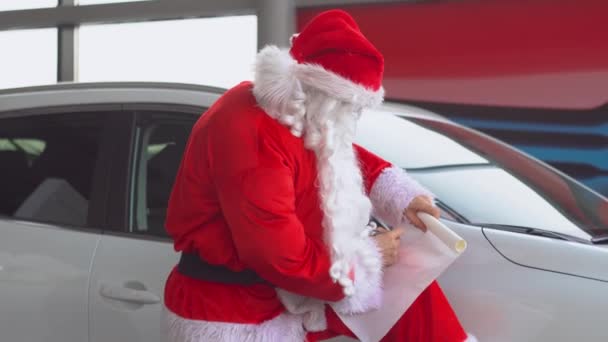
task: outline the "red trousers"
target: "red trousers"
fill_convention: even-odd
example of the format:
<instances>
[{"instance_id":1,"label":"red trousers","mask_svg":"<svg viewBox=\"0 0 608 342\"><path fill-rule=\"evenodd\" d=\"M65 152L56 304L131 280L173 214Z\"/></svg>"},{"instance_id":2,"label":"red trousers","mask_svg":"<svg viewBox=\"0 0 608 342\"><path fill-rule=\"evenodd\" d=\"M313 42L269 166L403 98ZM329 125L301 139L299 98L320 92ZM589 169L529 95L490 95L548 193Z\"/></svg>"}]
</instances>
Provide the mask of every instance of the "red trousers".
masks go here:
<instances>
[{"instance_id":1,"label":"red trousers","mask_svg":"<svg viewBox=\"0 0 608 342\"><path fill-rule=\"evenodd\" d=\"M399 342L403 341L412 342L462 342L466 340L467 336L445 296L437 283L433 282L414 302L380 342ZM357 338L354 334L345 326L335 312L326 306L327 330L308 334L307 341L314 342L342 335Z\"/></svg>"}]
</instances>

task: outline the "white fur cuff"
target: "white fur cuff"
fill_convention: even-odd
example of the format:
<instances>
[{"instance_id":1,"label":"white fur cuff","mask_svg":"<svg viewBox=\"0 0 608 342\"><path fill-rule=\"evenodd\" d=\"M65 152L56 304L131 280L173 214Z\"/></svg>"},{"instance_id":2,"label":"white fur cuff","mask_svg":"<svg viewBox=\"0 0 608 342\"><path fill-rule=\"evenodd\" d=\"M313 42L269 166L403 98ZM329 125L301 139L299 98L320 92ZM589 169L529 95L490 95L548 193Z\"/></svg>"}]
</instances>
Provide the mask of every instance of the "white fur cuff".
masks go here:
<instances>
[{"instance_id":1,"label":"white fur cuff","mask_svg":"<svg viewBox=\"0 0 608 342\"><path fill-rule=\"evenodd\" d=\"M337 302L329 303L336 312L348 314L352 314L365 312L376 309L380 306L382 298L382 256L373 238L366 236L360 240L361 248L357 249L359 252L354 263L354 273L355 277L353 294Z\"/></svg>"},{"instance_id":2,"label":"white fur cuff","mask_svg":"<svg viewBox=\"0 0 608 342\"><path fill-rule=\"evenodd\" d=\"M403 169L396 167L391 167L382 171L374 183L369 196L373 206L373 215L391 227L397 226L403 222L403 212L414 198L420 195L427 195L434 198L434 195L406 173Z\"/></svg>"}]
</instances>

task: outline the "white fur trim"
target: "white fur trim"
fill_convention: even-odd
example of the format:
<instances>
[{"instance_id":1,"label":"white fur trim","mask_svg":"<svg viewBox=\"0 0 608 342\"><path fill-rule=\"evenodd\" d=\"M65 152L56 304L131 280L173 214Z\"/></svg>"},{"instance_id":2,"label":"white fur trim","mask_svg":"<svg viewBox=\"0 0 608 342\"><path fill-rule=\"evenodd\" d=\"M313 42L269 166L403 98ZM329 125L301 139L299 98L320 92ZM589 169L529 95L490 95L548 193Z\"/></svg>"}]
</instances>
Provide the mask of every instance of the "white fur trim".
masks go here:
<instances>
[{"instance_id":1,"label":"white fur trim","mask_svg":"<svg viewBox=\"0 0 608 342\"><path fill-rule=\"evenodd\" d=\"M296 77L299 81L308 86L321 91L327 94L331 97L339 101L357 105L364 108L376 107L382 103L385 89L381 88L376 91L366 88L332 72L328 71L319 65L307 64L298 64L296 68Z\"/></svg>"},{"instance_id":2,"label":"white fur trim","mask_svg":"<svg viewBox=\"0 0 608 342\"><path fill-rule=\"evenodd\" d=\"M256 56L253 92L259 105L270 115L291 129L292 133L299 137L305 129L306 102L306 90L319 91L340 102L351 104L355 112L359 112L364 108L374 107L382 103L384 95L384 88L374 91L325 69L318 65L297 63L286 49L280 49L275 46L266 46Z\"/></svg>"},{"instance_id":3,"label":"white fur trim","mask_svg":"<svg viewBox=\"0 0 608 342\"><path fill-rule=\"evenodd\" d=\"M274 46L270 46L261 50L256 57L253 93L259 105L271 116L279 121L286 126L292 129L292 133L297 136L301 136L303 126L304 118L306 111L304 101L305 103L306 97L301 84L297 79L295 70L297 65L296 61L287 54L282 53L280 49Z\"/></svg>"},{"instance_id":4,"label":"white fur trim","mask_svg":"<svg viewBox=\"0 0 608 342\"><path fill-rule=\"evenodd\" d=\"M367 236L360 240L361 246L354 264L355 276L353 294L340 301L330 304L335 311L341 313L350 314L366 312L370 310L376 309L381 305L382 297L382 257L374 241L371 237Z\"/></svg>"},{"instance_id":5,"label":"white fur trim","mask_svg":"<svg viewBox=\"0 0 608 342\"><path fill-rule=\"evenodd\" d=\"M302 296L279 288L277 288L276 291L278 297L289 313L302 316L304 328L308 331L315 332L327 329L327 323L325 313L325 305L323 301L314 298Z\"/></svg>"},{"instance_id":6,"label":"white fur trim","mask_svg":"<svg viewBox=\"0 0 608 342\"><path fill-rule=\"evenodd\" d=\"M402 223L405 218L403 213L413 199L420 195L434 196L431 192L422 186L402 169L397 167L391 167L383 170L374 183L370 192L370 198L372 202L374 216L378 218L389 226L393 227Z\"/></svg>"},{"instance_id":7,"label":"white fur trim","mask_svg":"<svg viewBox=\"0 0 608 342\"><path fill-rule=\"evenodd\" d=\"M168 342L277 342L290 341L299 342L305 340L306 333L303 327L301 317L287 313L284 313L268 321L258 324L243 324L205 321L188 319L179 316L165 308L163 311L163 319Z\"/></svg>"}]
</instances>

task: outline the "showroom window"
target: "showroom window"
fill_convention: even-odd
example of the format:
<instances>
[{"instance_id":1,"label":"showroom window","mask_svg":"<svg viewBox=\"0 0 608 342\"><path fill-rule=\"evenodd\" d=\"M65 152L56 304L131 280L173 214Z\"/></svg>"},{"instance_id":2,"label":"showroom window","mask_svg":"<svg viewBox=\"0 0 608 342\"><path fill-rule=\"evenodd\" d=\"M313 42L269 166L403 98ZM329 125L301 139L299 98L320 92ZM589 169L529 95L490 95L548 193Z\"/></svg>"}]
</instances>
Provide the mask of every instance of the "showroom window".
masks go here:
<instances>
[{"instance_id":1,"label":"showroom window","mask_svg":"<svg viewBox=\"0 0 608 342\"><path fill-rule=\"evenodd\" d=\"M114 24L81 26L79 44L79 80L84 82L93 81L159 81L189 83L225 87L230 87L243 80L252 79L253 75L252 69L257 47L257 16L243 16Z\"/></svg>"},{"instance_id":2,"label":"showroom window","mask_svg":"<svg viewBox=\"0 0 608 342\"><path fill-rule=\"evenodd\" d=\"M0 11L4 11L21 10L29 9L44 8L53 7L57 6L58 2L57 0L2 0L0 3Z\"/></svg>"},{"instance_id":3,"label":"showroom window","mask_svg":"<svg viewBox=\"0 0 608 342\"><path fill-rule=\"evenodd\" d=\"M79 0L77 5L90 5L99 4L118 3L127 2L146 1L151 1L149 0Z\"/></svg>"},{"instance_id":4,"label":"showroom window","mask_svg":"<svg viewBox=\"0 0 608 342\"><path fill-rule=\"evenodd\" d=\"M0 58L0 89L5 88L12 88L35 85L56 83L57 79L57 28L45 28L39 29L0 31L0 45L1 49Z\"/></svg>"}]
</instances>

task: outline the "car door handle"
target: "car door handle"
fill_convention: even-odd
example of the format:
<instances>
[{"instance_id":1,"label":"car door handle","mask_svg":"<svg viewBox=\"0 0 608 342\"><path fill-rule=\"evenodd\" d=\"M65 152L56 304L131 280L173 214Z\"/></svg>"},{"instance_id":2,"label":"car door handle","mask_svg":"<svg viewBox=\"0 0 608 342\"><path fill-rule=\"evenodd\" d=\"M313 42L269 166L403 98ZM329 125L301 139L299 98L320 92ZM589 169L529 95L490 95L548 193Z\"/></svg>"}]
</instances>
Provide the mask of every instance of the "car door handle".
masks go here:
<instances>
[{"instance_id":1,"label":"car door handle","mask_svg":"<svg viewBox=\"0 0 608 342\"><path fill-rule=\"evenodd\" d=\"M140 304L155 304L160 302L161 298L157 295L151 292L144 289L137 289L126 287L130 284L122 285L115 285L103 284L100 288L100 293L103 297L122 301Z\"/></svg>"}]
</instances>

